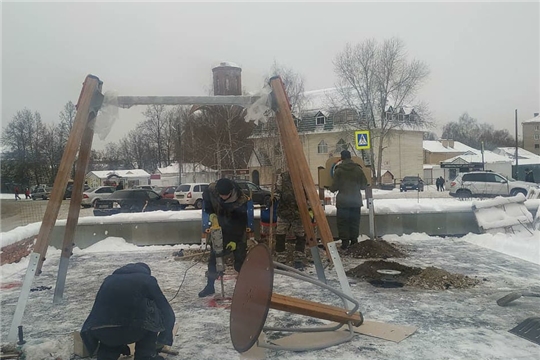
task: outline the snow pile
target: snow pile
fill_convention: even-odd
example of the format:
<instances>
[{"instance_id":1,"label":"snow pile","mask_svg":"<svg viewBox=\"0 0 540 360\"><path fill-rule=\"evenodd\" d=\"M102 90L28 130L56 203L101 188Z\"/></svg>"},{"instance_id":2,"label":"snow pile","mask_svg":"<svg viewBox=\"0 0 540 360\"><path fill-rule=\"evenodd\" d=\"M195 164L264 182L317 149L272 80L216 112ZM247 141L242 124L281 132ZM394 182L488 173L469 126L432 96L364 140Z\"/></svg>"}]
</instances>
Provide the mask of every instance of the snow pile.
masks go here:
<instances>
[{"instance_id":1,"label":"snow pile","mask_svg":"<svg viewBox=\"0 0 540 360\"><path fill-rule=\"evenodd\" d=\"M0 248L31 237L33 236L37 236L42 222L32 223L27 225L18 227L12 231L0 233Z\"/></svg>"},{"instance_id":2,"label":"snow pile","mask_svg":"<svg viewBox=\"0 0 540 360\"><path fill-rule=\"evenodd\" d=\"M534 263L540 265L540 231L533 231L531 235L523 232L518 234L507 234L503 233L489 234L473 234L471 233L463 237L462 239L472 244L497 251L508 255Z\"/></svg>"},{"instance_id":3,"label":"snow pile","mask_svg":"<svg viewBox=\"0 0 540 360\"><path fill-rule=\"evenodd\" d=\"M523 194L519 194L511 198L499 197L492 200L482 201L474 201L472 206L479 226L482 230L493 232L493 229L512 227L512 231L518 231L527 230L531 227L533 220L532 215L528 210L524 203L526 199Z\"/></svg>"}]
</instances>

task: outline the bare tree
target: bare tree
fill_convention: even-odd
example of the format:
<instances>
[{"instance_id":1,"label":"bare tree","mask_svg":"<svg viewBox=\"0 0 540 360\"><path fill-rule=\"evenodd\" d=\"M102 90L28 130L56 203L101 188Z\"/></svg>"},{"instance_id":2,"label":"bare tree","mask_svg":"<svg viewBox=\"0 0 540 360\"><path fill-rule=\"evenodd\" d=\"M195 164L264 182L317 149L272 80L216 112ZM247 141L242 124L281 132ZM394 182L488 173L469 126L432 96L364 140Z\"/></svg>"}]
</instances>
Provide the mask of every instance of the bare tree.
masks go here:
<instances>
[{"instance_id":1,"label":"bare tree","mask_svg":"<svg viewBox=\"0 0 540 360\"><path fill-rule=\"evenodd\" d=\"M375 40L368 40L353 46L348 44L343 51L336 56L334 63L335 72L338 78L337 93L335 102L338 106L353 109L358 113L359 125L370 131L372 139L377 139L377 149L370 148L371 163L377 165L372 168L373 177L380 183L383 150L387 147L388 141L393 129L406 128L422 128L431 124L429 113L424 103L414 104L416 94L420 87L428 77L430 68L424 63L417 60L408 60L404 44L399 38L392 38L379 43ZM411 113L401 115L397 112L404 107L413 107ZM388 109L395 110L389 113Z\"/></svg>"},{"instance_id":2,"label":"bare tree","mask_svg":"<svg viewBox=\"0 0 540 360\"><path fill-rule=\"evenodd\" d=\"M165 105L149 105L143 113L146 118L146 120L143 125L145 131L151 139L155 147L156 156L157 160L157 167L163 166L164 155L163 152L163 140L165 124Z\"/></svg>"},{"instance_id":3,"label":"bare tree","mask_svg":"<svg viewBox=\"0 0 540 360\"><path fill-rule=\"evenodd\" d=\"M482 143L484 143L484 148L488 150L492 150L498 147L510 147L515 145L515 138L506 130L496 130L492 124L484 123L480 123L477 119L472 117L466 112L459 117L458 122L450 122L444 125L443 130L442 138L447 139L452 139L463 143L474 148L479 149L482 147Z\"/></svg>"},{"instance_id":4,"label":"bare tree","mask_svg":"<svg viewBox=\"0 0 540 360\"><path fill-rule=\"evenodd\" d=\"M258 125L256 131L256 136L260 136L257 140L256 152L259 160L266 164L271 164L274 173L284 168L286 164L282 144L281 144L277 125L274 118L269 118L266 122ZM282 80L291 108L291 110L297 121L301 116L306 104L306 100L304 82L304 77L298 72L292 68L278 62L274 60L268 75L263 79L266 85L272 76L280 76Z\"/></svg>"},{"instance_id":5,"label":"bare tree","mask_svg":"<svg viewBox=\"0 0 540 360\"><path fill-rule=\"evenodd\" d=\"M47 130L41 119L41 115L37 112L32 113L29 109L23 109L15 114L12 119L5 128L2 137L2 144L9 149L9 157L14 161L11 174L13 180L22 184L30 184L31 181L40 184L45 183L53 179L56 174L51 172L51 169L46 166L46 160L44 154L44 150Z\"/></svg>"}]
</instances>

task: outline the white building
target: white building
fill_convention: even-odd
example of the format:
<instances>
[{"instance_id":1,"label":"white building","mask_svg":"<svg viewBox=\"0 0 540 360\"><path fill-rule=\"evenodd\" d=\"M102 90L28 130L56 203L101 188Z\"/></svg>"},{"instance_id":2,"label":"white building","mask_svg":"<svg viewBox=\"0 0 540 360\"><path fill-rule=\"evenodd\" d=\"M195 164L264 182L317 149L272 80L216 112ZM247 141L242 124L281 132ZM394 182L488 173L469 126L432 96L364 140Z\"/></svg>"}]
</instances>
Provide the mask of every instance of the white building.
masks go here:
<instances>
[{"instance_id":1,"label":"white building","mask_svg":"<svg viewBox=\"0 0 540 360\"><path fill-rule=\"evenodd\" d=\"M447 179L453 180L459 172L464 172L478 170L488 170L499 173L508 177L512 177L512 161L507 158L507 157L499 155L491 151L485 150L483 156L481 150L476 150L472 151L468 151L462 154L441 162L441 167L449 170Z\"/></svg>"},{"instance_id":2,"label":"white building","mask_svg":"<svg viewBox=\"0 0 540 360\"><path fill-rule=\"evenodd\" d=\"M193 163L182 163L182 171L180 175L178 163L174 163L164 168L158 168L152 176L152 185L160 186L162 187L178 185L179 183L193 183L195 182L210 183L218 180L219 172L201 164Z\"/></svg>"},{"instance_id":3,"label":"white building","mask_svg":"<svg viewBox=\"0 0 540 360\"><path fill-rule=\"evenodd\" d=\"M132 169L130 170L114 170L92 171L87 174L85 179L90 187L95 187L105 185L115 186L121 183L123 184L124 188L131 188L137 185L150 185L150 174L144 170L140 169Z\"/></svg>"}]
</instances>

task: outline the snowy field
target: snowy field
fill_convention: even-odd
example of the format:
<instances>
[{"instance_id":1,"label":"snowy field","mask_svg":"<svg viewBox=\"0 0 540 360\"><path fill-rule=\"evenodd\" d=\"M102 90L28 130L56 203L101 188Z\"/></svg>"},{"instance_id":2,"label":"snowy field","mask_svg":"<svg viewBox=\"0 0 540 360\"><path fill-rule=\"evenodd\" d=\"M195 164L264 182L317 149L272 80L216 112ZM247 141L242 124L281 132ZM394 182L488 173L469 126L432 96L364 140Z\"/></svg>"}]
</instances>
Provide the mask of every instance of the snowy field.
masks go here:
<instances>
[{"instance_id":1,"label":"snowy field","mask_svg":"<svg viewBox=\"0 0 540 360\"><path fill-rule=\"evenodd\" d=\"M444 291L420 290L415 288L381 289L362 281L352 281L351 288L365 319L419 327L415 334L398 343L356 334L351 342L321 351L300 353L267 351L262 359L502 359L538 359L540 354L540 347L507 331L529 317L539 316L539 298L520 298L505 308L497 306L496 300L510 292L537 286L540 282L540 231L523 232L516 234L469 234L461 238L439 238L424 234L388 235L383 239L403 245L410 257L394 260L408 266L426 267L431 266L481 279L480 285L469 289L452 289ZM175 311L180 328L173 347L181 353L169 359L215 359L217 353L221 359L242 359L232 346L229 335L229 310L210 307L207 299L199 299L196 294L204 287L206 264L192 261L175 261L172 253L188 245L138 247L129 243L129 239L110 237L83 250L76 248L70 261L63 305L53 305L52 301L58 268L60 250L49 247L42 274L34 279L33 288L45 287L50 289L31 292L22 323L27 343L25 349L28 360L70 359L72 351L72 332L80 329L91 308L96 293L103 279L125 263L144 261L148 263ZM0 337L5 343L28 263L28 256L15 264L1 265L1 322ZM274 287L277 293L340 306L333 296L308 284L276 276ZM377 201L380 210L385 206L391 211L399 207L403 211L418 212L428 206L442 211L454 208L470 207L472 203L448 199L390 200L382 199ZM266 325L285 326L314 326L322 321L271 310ZM200 218L199 211L181 211L115 215L126 221L138 221L139 216L156 221L174 221L176 216ZM34 223L1 234L1 246L37 234L41 223ZM344 257L345 270L355 267L365 260ZM340 288L335 271L326 270L330 286ZM113 217L83 217L79 222L112 221ZM226 276L226 294L232 295L235 278ZM335 210L334 206L327 206L327 213ZM315 276L313 267L308 272Z\"/></svg>"}]
</instances>

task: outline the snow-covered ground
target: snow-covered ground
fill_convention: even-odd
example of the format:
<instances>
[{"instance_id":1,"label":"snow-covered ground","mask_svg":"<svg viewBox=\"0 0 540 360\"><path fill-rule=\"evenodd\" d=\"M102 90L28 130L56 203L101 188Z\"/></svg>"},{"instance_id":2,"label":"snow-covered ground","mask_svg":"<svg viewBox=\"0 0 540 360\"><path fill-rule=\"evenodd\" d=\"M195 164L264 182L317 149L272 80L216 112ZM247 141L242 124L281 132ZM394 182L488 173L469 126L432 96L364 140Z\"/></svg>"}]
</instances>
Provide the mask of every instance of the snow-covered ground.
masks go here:
<instances>
[{"instance_id":1,"label":"snow-covered ground","mask_svg":"<svg viewBox=\"0 0 540 360\"><path fill-rule=\"evenodd\" d=\"M419 234L385 236L385 240L398 243L408 251L410 257L395 260L405 265L425 267L433 266L483 280L480 285L470 289L452 289L444 291L421 290L412 288L388 289L376 288L365 282L356 281L351 284L353 294L360 302L365 319L419 327L413 335L398 344L357 334L350 343L319 351L300 353L267 351L264 358L269 359L503 359L536 359L540 354L539 346L509 333L510 329L528 317L539 316L539 298L522 298L503 308L496 305L495 301L510 292L531 287L540 283L540 232L514 234L470 234L461 238L442 238ZM192 261L175 261L172 255L175 250L191 247L186 245L138 247L123 239L110 237L83 250L76 248L70 261L63 305L53 305L52 301L61 250L49 248L42 274L34 280L33 288L44 286L52 289L31 292L22 322L26 343L27 360L69 359L72 352L72 332L80 328L91 308L96 292L104 278L125 263L143 261L148 263L169 300L179 293L171 302L181 328L172 346L182 354L171 359L215 359L217 353L221 359L241 359L229 342L229 310L207 306L209 302L196 296L205 284L205 264ZM4 342L10 327L28 262L28 257L18 263L0 266L1 328L0 335ZM309 284L277 276L274 283L275 292L325 303L340 304L333 297ZM266 325L312 326L321 322L308 318L271 310ZM2 246L11 239L22 238L37 234L40 224L36 223L2 234ZM144 213L157 221L170 221L171 212ZM326 270L330 286L339 288L337 277L333 270ZM345 269L353 268L364 260L343 258ZM226 293L232 295L235 280L226 279ZM200 216L196 211L174 212L174 216ZM80 221L110 221L105 218L85 217ZM451 199L432 200L441 207ZM464 206L464 202L456 201L456 206ZM314 268L309 268L308 272L314 275ZM128 218L144 214L129 214ZM421 203L431 199L419 199Z\"/></svg>"}]
</instances>

